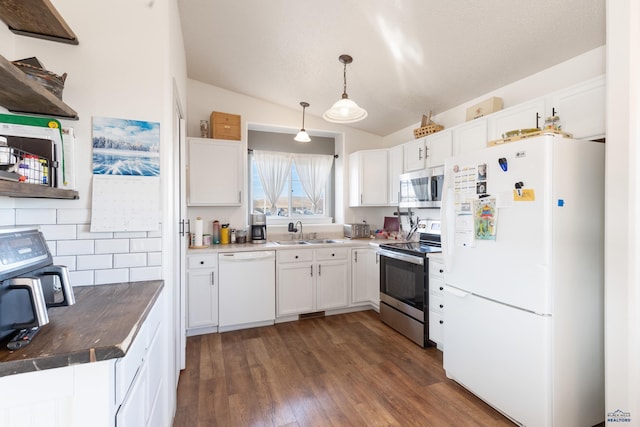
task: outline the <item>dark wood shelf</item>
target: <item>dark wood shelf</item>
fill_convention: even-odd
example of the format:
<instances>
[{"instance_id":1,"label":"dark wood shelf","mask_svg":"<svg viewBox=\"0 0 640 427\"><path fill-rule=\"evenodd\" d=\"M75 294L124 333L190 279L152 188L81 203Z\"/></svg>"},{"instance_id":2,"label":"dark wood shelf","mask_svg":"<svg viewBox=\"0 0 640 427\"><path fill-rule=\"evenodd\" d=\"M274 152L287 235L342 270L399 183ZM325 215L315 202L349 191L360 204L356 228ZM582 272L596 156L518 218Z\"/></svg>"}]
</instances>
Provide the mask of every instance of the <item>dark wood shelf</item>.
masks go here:
<instances>
[{"instance_id":1,"label":"dark wood shelf","mask_svg":"<svg viewBox=\"0 0 640 427\"><path fill-rule=\"evenodd\" d=\"M78 119L77 112L65 104L65 103L35 81L30 78L5 58L0 55L0 104L12 112L42 115L47 116L54 116L69 119Z\"/></svg>"},{"instance_id":2,"label":"dark wood shelf","mask_svg":"<svg viewBox=\"0 0 640 427\"><path fill-rule=\"evenodd\" d=\"M0 196L5 196L23 198L39 198L62 199L79 199L78 191L73 190L69 190L49 187L44 185L30 184L4 180L0 180Z\"/></svg>"},{"instance_id":3,"label":"dark wood shelf","mask_svg":"<svg viewBox=\"0 0 640 427\"><path fill-rule=\"evenodd\" d=\"M0 0L0 18L7 24L9 29L16 34L44 39L48 40L77 45L78 41L77 37L49 0Z\"/></svg>"}]
</instances>

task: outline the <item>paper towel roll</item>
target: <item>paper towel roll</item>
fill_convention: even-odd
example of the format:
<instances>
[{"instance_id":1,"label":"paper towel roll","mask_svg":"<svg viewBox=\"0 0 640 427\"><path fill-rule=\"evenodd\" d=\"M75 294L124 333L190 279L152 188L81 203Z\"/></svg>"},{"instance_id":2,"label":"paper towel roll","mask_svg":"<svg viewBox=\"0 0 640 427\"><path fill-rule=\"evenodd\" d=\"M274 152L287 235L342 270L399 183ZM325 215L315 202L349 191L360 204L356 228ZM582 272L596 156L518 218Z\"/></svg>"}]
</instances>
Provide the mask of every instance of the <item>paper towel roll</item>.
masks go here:
<instances>
[{"instance_id":1,"label":"paper towel roll","mask_svg":"<svg viewBox=\"0 0 640 427\"><path fill-rule=\"evenodd\" d=\"M195 220L194 241L194 246L198 247L203 246L203 222L201 218L202 217L197 217L196 222Z\"/></svg>"}]
</instances>

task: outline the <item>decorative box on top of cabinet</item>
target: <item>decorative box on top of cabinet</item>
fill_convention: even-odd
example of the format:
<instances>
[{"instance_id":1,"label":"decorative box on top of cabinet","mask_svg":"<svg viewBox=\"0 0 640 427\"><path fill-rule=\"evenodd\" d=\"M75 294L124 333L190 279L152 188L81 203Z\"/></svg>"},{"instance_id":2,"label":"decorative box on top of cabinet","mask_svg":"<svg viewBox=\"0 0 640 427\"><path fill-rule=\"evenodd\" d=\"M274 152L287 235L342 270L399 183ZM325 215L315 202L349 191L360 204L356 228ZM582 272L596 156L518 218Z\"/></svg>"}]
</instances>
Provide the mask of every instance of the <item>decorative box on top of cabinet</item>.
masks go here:
<instances>
[{"instance_id":1,"label":"decorative box on top of cabinet","mask_svg":"<svg viewBox=\"0 0 640 427\"><path fill-rule=\"evenodd\" d=\"M218 320L218 304L219 296L218 292L219 288L218 281L218 258L217 254L196 254L187 256L187 287L186 291L187 305L187 335L190 336L213 332L217 332Z\"/></svg>"},{"instance_id":2,"label":"decorative box on top of cabinet","mask_svg":"<svg viewBox=\"0 0 640 427\"><path fill-rule=\"evenodd\" d=\"M244 161L243 144L239 142L218 140L203 138L189 138L187 158L188 196L188 206L240 206L242 202L242 194L244 179Z\"/></svg>"}]
</instances>

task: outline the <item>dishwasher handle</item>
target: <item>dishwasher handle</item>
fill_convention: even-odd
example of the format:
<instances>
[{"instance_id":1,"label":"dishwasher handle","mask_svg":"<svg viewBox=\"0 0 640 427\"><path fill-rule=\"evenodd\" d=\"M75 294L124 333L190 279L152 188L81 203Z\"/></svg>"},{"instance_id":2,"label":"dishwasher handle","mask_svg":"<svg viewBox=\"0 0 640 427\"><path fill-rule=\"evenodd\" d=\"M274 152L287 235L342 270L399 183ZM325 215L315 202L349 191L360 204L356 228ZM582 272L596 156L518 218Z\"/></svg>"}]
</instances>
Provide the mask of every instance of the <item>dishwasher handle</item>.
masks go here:
<instances>
[{"instance_id":1,"label":"dishwasher handle","mask_svg":"<svg viewBox=\"0 0 640 427\"><path fill-rule=\"evenodd\" d=\"M246 252L224 253L220 254L219 262L240 262L253 261L267 259L275 259L275 255L273 251L261 251L259 252Z\"/></svg>"}]
</instances>

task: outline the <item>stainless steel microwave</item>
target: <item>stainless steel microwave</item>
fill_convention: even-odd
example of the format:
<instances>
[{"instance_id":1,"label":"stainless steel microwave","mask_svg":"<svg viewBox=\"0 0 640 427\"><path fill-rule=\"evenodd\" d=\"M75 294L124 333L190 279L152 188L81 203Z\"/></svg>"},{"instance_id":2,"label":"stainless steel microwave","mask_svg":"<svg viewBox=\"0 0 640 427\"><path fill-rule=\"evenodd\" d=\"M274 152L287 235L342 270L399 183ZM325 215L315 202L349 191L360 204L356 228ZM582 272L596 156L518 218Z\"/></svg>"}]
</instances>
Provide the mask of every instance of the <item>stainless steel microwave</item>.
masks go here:
<instances>
[{"instance_id":1,"label":"stainless steel microwave","mask_svg":"<svg viewBox=\"0 0 640 427\"><path fill-rule=\"evenodd\" d=\"M411 208L440 208L444 181L444 167L435 167L407 173L400 175L399 206Z\"/></svg>"}]
</instances>

